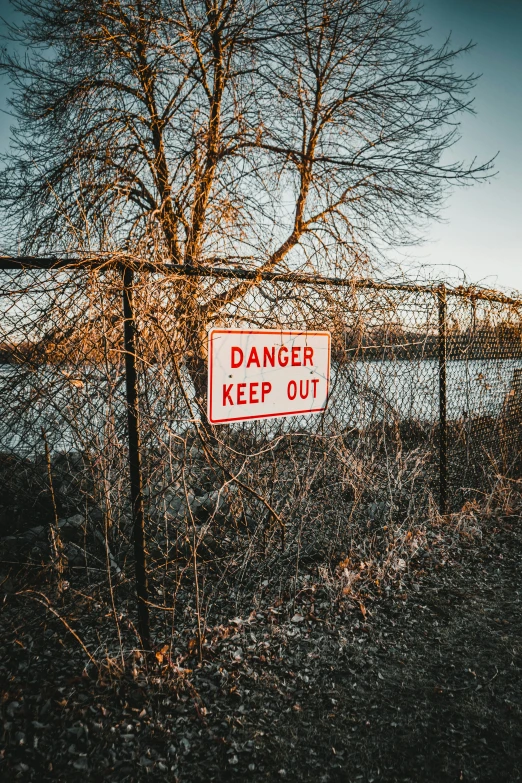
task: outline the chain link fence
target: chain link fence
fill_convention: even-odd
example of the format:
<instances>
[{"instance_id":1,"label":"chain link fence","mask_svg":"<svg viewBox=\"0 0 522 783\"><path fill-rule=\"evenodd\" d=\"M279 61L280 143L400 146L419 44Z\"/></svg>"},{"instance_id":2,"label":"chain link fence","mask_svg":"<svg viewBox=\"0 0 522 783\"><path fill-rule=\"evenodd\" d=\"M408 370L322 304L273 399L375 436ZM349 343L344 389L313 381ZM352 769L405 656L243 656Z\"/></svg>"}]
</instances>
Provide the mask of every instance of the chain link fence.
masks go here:
<instances>
[{"instance_id":1,"label":"chain link fence","mask_svg":"<svg viewBox=\"0 0 522 783\"><path fill-rule=\"evenodd\" d=\"M123 275L121 263L3 259L0 274L0 468L4 487L0 519L3 541L23 540L34 563L45 559L47 529L53 525L63 541L68 566L122 581L140 559L136 546L138 527L144 532L148 557L141 599L164 619L163 607L201 617L224 586L247 603L267 581L288 579L302 567L323 567L337 558L376 562L376 574L398 571L432 514L456 511L493 491L498 480L520 476L522 404L522 301L484 290L258 273L254 270L181 268L127 263ZM258 420L213 427L205 420L207 330L215 326L330 331L332 336L331 394L325 414ZM133 414L139 441L129 441ZM129 371L137 375L129 388Z\"/></svg>"}]
</instances>

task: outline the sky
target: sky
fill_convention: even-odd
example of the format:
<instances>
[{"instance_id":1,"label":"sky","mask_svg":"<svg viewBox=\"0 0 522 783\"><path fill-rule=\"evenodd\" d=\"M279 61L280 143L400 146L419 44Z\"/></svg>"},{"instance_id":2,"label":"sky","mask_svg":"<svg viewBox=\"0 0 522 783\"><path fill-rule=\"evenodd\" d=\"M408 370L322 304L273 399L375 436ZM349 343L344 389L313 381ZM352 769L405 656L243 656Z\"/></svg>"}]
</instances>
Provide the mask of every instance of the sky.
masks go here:
<instances>
[{"instance_id":1,"label":"sky","mask_svg":"<svg viewBox=\"0 0 522 783\"><path fill-rule=\"evenodd\" d=\"M444 223L432 225L427 244L407 254L421 263L431 265L437 275L465 276L468 281L494 287L522 290L522 0L425 0L422 17L434 42L441 42L450 31L455 44L464 44L471 39L476 43L474 50L460 60L462 71L482 74L475 89L475 116L464 117L461 128L462 140L455 149L459 156L469 160L476 155L479 160L489 159L498 152L496 178L486 183L454 190L443 213Z\"/></svg>"},{"instance_id":2,"label":"sky","mask_svg":"<svg viewBox=\"0 0 522 783\"><path fill-rule=\"evenodd\" d=\"M462 57L459 63L461 72L482 74L474 91L476 115L463 117L461 130L463 138L453 150L456 157L471 160L476 156L480 161L489 159L498 153L496 163L497 175L490 182L453 190L442 213L443 223L434 223L426 233L425 242L420 246L402 251L399 257L403 267L408 273L418 275L418 267L422 268L420 275L462 279L491 287L500 287L506 290L522 290L522 112L522 0L425 0L420 15L433 43L442 43L450 32L454 45L460 45L472 40L476 45L472 52ZM8 147L10 119L5 112L8 86L0 79L0 153ZM0 15L10 18L11 14L8 0L0 0Z\"/></svg>"}]
</instances>

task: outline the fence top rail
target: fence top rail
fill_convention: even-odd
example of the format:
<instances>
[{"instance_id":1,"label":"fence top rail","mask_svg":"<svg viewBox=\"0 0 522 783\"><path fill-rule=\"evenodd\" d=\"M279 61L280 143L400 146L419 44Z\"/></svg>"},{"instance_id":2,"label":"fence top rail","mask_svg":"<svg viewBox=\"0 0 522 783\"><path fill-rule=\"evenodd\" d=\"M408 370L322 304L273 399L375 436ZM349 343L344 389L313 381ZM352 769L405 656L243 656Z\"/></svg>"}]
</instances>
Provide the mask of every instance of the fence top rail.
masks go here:
<instances>
[{"instance_id":1,"label":"fence top rail","mask_svg":"<svg viewBox=\"0 0 522 783\"><path fill-rule=\"evenodd\" d=\"M286 282L306 285L343 287L347 288L426 293L436 295L443 292L448 296L462 297L472 300L482 300L518 306L522 306L522 299L511 297L497 290L481 288L476 286L453 286L444 282L421 284L410 282L398 282L365 278L347 278L327 276L316 276L308 274L287 272L267 271L237 267L206 266L130 261L136 268L158 273L192 277L207 277L258 282ZM67 269L107 267L123 264L121 259L116 260L106 257L74 257L0 256L0 271L31 270L45 270L49 271Z\"/></svg>"}]
</instances>

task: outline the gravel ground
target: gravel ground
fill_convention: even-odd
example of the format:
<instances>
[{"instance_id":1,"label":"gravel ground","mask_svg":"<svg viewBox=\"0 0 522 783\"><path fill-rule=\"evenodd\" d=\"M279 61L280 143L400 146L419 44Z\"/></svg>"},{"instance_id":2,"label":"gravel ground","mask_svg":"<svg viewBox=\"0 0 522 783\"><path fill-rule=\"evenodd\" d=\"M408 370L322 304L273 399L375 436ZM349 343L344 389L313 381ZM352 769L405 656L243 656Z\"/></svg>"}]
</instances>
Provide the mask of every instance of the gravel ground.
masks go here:
<instances>
[{"instance_id":1,"label":"gravel ground","mask_svg":"<svg viewBox=\"0 0 522 783\"><path fill-rule=\"evenodd\" d=\"M387 596L374 593L340 612L320 613L304 601L290 609L283 599L213 628L206 643L204 664L198 665L190 638L185 654L174 657L168 645L158 646L154 664L146 667L137 655L122 674L88 665L85 653L58 617L28 595L15 595L21 588L12 575L3 583L0 658L2 736L0 770L1 781L87 781L163 781L187 783L218 781L295 781L417 783L468 781L515 783L522 780L522 639L521 578L522 532L518 515L485 522L482 537L465 538L451 556L434 553L423 556L398 589ZM77 589L74 596L74 611L66 604L56 609L83 640L88 627L102 629L108 609ZM25 588L38 589L37 576L25 573Z\"/></svg>"}]
</instances>

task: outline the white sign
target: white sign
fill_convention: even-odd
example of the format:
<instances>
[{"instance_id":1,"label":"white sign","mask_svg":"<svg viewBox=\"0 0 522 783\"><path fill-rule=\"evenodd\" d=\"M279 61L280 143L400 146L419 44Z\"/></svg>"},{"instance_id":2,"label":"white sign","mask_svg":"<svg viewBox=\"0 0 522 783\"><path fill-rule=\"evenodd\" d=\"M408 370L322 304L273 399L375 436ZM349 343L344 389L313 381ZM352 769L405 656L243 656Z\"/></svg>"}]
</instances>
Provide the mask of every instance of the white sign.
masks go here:
<instances>
[{"instance_id":1,"label":"white sign","mask_svg":"<svg viewBox=\"0 0 522 783\"><path fill-rule=\"evenodd\" d=\"M322 412L327 407L330 371L330 332L315 332L267 330L214 329L209 332L208 369L208 418L212 424Z\"/></svg>"}]
</instances>

